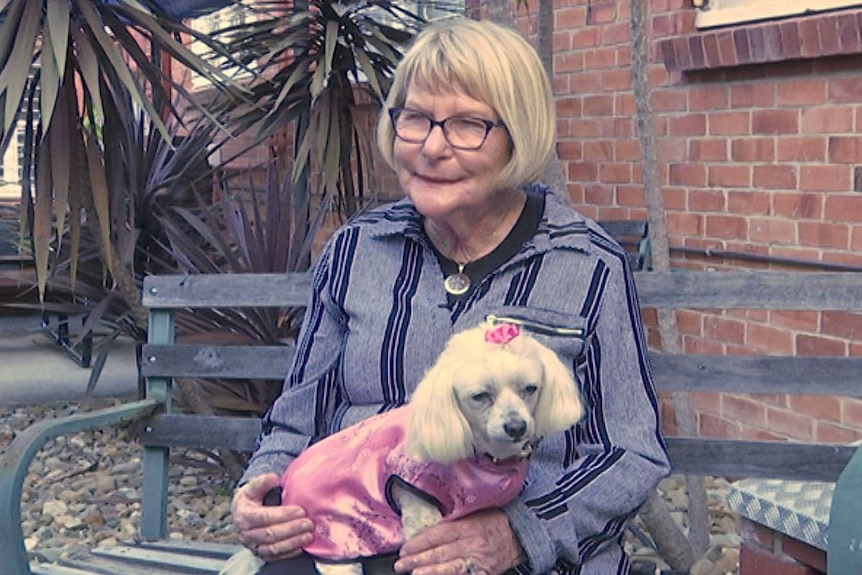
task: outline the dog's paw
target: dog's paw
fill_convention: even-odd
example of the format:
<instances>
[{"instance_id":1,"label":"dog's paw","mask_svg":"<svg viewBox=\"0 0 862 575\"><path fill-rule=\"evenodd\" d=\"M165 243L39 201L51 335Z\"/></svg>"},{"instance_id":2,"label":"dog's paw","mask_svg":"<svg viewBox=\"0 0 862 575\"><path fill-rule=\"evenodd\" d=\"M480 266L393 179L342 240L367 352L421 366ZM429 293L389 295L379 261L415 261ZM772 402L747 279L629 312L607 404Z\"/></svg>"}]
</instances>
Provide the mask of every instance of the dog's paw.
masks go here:
<instances>
[{"instance_id":1,"label":"dog's paw","mask_svg":"<svg viewBox=\"0 0 862 575\"><path fill-rule=\"evenodd\" d=\"M264 564L264 561L255 555L248 549L242 549L229 558L218 575L255 575Z\"/></svg>"}]
</instances>

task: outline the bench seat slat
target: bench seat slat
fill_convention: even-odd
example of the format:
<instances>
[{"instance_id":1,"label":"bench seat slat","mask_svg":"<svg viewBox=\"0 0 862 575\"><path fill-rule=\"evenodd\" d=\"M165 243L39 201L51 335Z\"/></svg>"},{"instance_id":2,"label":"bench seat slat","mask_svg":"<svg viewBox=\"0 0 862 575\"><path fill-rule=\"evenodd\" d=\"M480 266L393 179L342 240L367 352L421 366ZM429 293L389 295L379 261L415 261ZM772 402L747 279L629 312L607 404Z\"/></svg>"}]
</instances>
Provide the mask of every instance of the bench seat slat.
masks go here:
<instances>
[{"instance_id":1,"label":"bench seat slat","mask_svg":"<svg viewBox=\"0 0 862 575\"><path fill-rule=\"evenodd\" d=\"M779 478L793 480L834 482L855 451L855 446L838 444L820 444L777 441L752 441L702 438L672 437L667 439L668 449L676 473L727 477Z\"/></svg>"},{"instance_id":2,"label":"bench seat slat","mask_svg":"<svg viewBox=\"0 0 862 575\"><path fill-rule=\"evenodd\" d=\"M142 375L146 377L198 377L240 379L272 379L282 381L287 374L294 351L294 346L233 346L148 344L143 347Z\"/></svg>"}]
</instances>

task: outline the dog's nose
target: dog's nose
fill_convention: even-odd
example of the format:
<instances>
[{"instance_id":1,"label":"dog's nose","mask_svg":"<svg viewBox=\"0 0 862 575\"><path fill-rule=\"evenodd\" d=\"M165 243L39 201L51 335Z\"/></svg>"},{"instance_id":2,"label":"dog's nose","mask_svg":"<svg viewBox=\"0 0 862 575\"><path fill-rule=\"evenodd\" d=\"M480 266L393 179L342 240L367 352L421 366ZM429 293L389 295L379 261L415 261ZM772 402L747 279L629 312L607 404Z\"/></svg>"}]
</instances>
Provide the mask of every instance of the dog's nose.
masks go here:
<instances>
[{"instance_id":1,"label":"dog's nose","mask_svg":"<svg viewBox=\"0 0 862 575\"><path fill-rule=\"evenodd\" d=\"M519 439L524 436L527 429L527 426L525 421L519 419L517 420L507 421L503 427L507 435L513 439Z\"/></svg>"}]
</instances>

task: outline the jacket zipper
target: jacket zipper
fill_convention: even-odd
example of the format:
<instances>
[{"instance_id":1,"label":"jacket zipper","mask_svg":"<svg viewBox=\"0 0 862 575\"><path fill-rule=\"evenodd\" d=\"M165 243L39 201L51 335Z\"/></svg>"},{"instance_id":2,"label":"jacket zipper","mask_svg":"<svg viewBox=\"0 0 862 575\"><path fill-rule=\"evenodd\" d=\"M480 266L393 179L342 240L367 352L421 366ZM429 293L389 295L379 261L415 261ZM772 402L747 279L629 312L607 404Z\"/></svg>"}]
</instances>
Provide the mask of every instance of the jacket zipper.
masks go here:
<instances>
[{"instance_id":1,"label":"jacket zipper","mask_svg":"<svg viewBox=\"0 0 862 575\"><path fill-rule=\"evenodd\" d=\"M494 314L487 314L485 320L489 323L496 326L501 323L507 323L517 325L528 331L544 335L584 338L584 329L580 328L571 328L555 326L510 316L498 316Z\"/></svg>"}]
</instances>

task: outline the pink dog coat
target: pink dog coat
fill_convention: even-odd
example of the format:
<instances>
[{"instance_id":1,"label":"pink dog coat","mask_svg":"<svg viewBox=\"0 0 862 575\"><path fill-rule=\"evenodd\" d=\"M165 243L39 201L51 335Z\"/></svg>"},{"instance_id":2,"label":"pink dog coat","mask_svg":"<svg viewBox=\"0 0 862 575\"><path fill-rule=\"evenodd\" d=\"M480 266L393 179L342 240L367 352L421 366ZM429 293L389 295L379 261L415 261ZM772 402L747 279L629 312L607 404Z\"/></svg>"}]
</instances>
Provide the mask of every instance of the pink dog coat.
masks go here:
<instances>
[{"instance_id":1,"label":"pink dog coat","mask_svg":"<svg viewBox=\"0 0 862 575\"><path fill-rule=\"evenodd\" d=\"M410 410L408 405L370 418L322 440L307 449L289 465L282 477L282 503L302 506L314 524L315 539L304 550L312 556L339 561L395 552L403 542L400 516L392 496L392 484L400 480L436 504L445 519L456 519L482 509L498 507L513 499L520 492L527 470L527 461L495 463L485 456L463 459L451 465L417 461L404 453L404 442Z\"/></svg>"}]
</instances>

